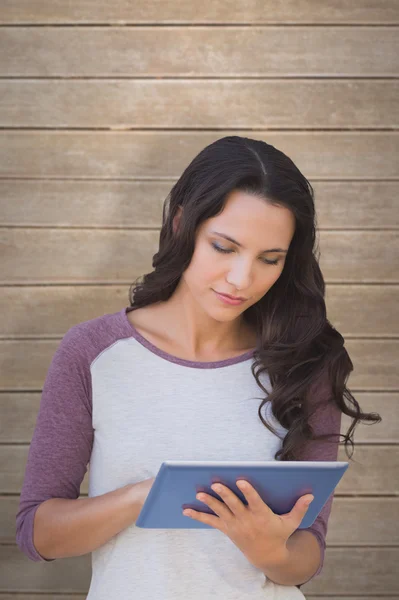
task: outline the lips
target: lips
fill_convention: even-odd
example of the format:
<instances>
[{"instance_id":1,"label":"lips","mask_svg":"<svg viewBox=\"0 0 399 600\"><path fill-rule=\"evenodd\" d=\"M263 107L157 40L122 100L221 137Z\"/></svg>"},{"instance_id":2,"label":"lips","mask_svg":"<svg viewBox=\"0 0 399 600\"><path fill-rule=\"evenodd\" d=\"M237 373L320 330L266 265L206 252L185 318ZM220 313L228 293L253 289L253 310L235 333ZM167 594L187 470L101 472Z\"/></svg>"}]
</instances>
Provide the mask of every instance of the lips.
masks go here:
<instances>
[{"instance_id":1,"label":"lips","mask_svg":"<svg viewBox=\"0 0 399 600\"><path fill-rule=\"evenodd\" d=\"M216 292L219 294L226 297L232 299L232 300L243 301L247 299L243 297L238 297L232 296L228 294L220 293L222 292Z\"/></svg>"},{"instance_id":2,"label":"lips","mask_svg":"<svg viewBox=\"0 0 399 600\"><path fill-rule=\"evenodd\" d=\"M218 298L219 298L220 303L221 301L224 305L237 306L241 305L246 301L245 299L241 300L237 300L230 297L226 295L221 294L213 290Z\"/></svg>"}]
</instances>

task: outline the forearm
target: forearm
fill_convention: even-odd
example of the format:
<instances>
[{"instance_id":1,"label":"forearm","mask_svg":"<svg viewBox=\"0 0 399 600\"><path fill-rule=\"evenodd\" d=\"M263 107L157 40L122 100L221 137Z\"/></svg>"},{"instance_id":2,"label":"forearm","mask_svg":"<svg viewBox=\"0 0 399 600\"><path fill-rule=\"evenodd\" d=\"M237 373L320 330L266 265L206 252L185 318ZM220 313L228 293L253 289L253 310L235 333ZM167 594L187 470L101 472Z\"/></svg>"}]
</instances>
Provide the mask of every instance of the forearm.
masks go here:
<instances>
[{"instance_id":1,"label":"forearm","mask_svg":"<svg viewBox=\"0 0 399 600\"><path fill-rule=\"evenodd\" d=\"M267 561L264 568L262 569L267 578L278 584L290 586L300 585L308 581L315 573L319 566L321 558L319 544L316 538L311 532L303 530L297 529L290 537L287 542L287 549L283 556L276 560L271 559Z\"/></svg>"},{"instance_id":2,"label":"forearm","mask_svg":"<svg viewBox=\"0 0 399 600\"><path fill-rule=\"evenodd\" d=\"M79 498L74 500L57 498L50 499L42 503L37 509L34 520L33 542L36 549L44 558L61 558L82 555L91 552L104 544L123 529L135 522L141 509L141 504L135 494L134 483L94 498Z\"/></svg>"}]
</instances>

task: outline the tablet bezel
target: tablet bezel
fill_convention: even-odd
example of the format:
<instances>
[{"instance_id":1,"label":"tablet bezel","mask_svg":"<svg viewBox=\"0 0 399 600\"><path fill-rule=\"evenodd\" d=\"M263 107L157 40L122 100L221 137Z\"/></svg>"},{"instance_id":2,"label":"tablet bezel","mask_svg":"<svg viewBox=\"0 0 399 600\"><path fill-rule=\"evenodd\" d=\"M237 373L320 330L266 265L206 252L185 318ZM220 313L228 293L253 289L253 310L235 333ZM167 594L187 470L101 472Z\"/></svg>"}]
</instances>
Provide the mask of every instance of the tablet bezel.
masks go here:
<instances>
[{"instance_id":1,"label":"tablet bezel","mask_svg":"<svg viewBox=\"0 0 399 600\"><path fill-rule=\"evenodd\" d=\"M247 480L254 486L265 502L277 514L283 514L290 511L299 497L309 493L314 494L314 499L298 528L305 529L311 526L336 487L349 466L348 462L342 461L198 461L164 460L160 467L153 484L135 523L138 528L185 528L199 528L212 529L211 526L183 515L183 509L188 508L215 515L210 507L196 499L196 493L202 491L222 501L221 497L209 487L214 483L220 482L228 487L247 505L246 499L235 483L239 479ZM288 481L285 471L295 474ZM269 477L273 476L273 489ZM185 481L181 476L186 472Z\"/></svg>"}]
</instances>

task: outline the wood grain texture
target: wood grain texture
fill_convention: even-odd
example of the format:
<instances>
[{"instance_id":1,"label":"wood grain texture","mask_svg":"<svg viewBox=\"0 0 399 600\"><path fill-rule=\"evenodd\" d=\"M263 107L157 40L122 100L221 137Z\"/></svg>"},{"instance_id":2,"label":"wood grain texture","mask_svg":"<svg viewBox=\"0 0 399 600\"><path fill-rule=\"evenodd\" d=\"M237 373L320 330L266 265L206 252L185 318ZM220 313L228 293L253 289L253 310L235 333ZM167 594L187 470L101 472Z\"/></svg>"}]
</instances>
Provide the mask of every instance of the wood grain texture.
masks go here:
<instances>
[{"instance_id":1,"label":"wood grain texture","mask_svg":"<svg viewBox=\"0 0 399 600\"><path fill-rule=\"evenodd\" d=\"M0 178L95 179L164 179L173 180L179 177L195 156L206 146L223 137L236 134L235 130L221 130L216 132L162 131L103 132L55 131L4 131L0 131ZM290 132L281 132L253 130L240 130L239 135L262 140L274 146L289 156L308 179L351 180L371 180L399 179L397 160L399 152L399 132L340 132L336 131Z\"/></svg>"},{"instance_id":2,"label":"wood grain texture","mask_svg":"<svg viewBox=\"0 0 399 600\"><path fill-rule=\"evenodd\" d=\"M0 478L0 488L3 494L20 494L28 455L29 446L14 444L12 445L4 445L1 447L0 462L1 469ZM87 495L88 493L89 471L87 470L80 488L80 494Z\"/></svg>"},{"instance_id":3,"label":"wood grain texture","mask_svg":"<svg viewBox=\"0 0 399 600\"><path fill-rule=\"evenodd\" d=\"M240 0L206 0L198 4L176 0L165 2L161 0L136 0L132 2L100 2L96 0L31 0L2 0L2 12L0 18L0 23L60 24L64 23L78 24L87 23L108 25L117 23L148 24L154 23L158 24L181 23L197 24L218 23L223 24L246 23L258 25L265 23L305 23L318 24L323 23L360 24L399 23L399 10L397 0L353 0L349 3L344 0L330 0L326 3L315 0L286 0L280 3L270 0L244 3Z\"/></svg>"},{"instance_id":4,"label":"wood grain texture","mask_svg":"<svg viewBox=\"0 0 399 600\"><path fill-rule=\"evenodd\" d=\"M54 179L0 179L0 213L2 226L67 227L132 228L159 228L162 223L162 206L175 181L110 181ZM386 229L399 228L399 181L328 181L310 180L314 190L318 229Z\"/></svg>"},{"instance_id":5,"label":"wood grain texture","mask_svg":"<svg viewBox=\"0 0 399 600\"><path fill-rule=\"evenodd\" d=\"M363 594L363 598L380 594L380 600L386 594L397 594L398 589L397 584L396 562L399 557L399 548L387 548L375 547L361 548L357 547L347 548L330 547L326 549L323 573L319 578L315 578L309 583L304 585L301 589L306 597L310 594L322 594L325 590L332 591L338 595L353 594Z\"/></svg>"},{"instance_id":6,"label":"wood grain texture","mask_svg":"<svg viewBox=\"0 0 399 600\"><path fill-rule=\"evenodd\" d=\"M50 594L42 593L36 593L33 597L31 593L23 594L25 593L0 593L0 600L86 600L87 594L60 594L54 593ZM307 598L312 598L312 600L364 600L364 596L358 596L326 595L318 596L320 595L307 594ZM399 600L399 595L384 595L384 598L391 600ZM367 600L381 600L381 596L371 596L367 595Z\"/></svg>"},{"instance_id":7,"label":"wood grain texture","mask_svg":"<svg viewBox=\"0 0 399 600\"><path fill-rule=\"evenodd\" d=\"M380 599L384 595L397 593L397 579L396 566L399 559L399 548L337 548L331 547L326 549L325 564L322 575L301 588L304 594L322 594L326 588L337 595L356 594L368 597L374 595ZM35 563L22 554L16 545L5 545L0 547L0 591L63 593L80 593L87 591L90 579L90 555L56 560L50 563Z\"/></svg>"},{"instance_id":8,"label":"wood grain texture","mask_svg":"<svg viewBox=\"0 0 399 600\"><path fill-rule=\"evenodd\" d=\"M237 77L310 77L393 77L399 74L398 32L395 27L364 26L360 27L312 26L274 26L152 27L123 26L101 27L17 27L3 28L0 40L0 76L49 77L81 76L89 77Z\"/></svg>"},{"instance_id":9,"label":"wood grain texture","mask_svg":"<svg viewBox=\"0 0 399 600\"><path fill-rule=\"evenodd\" d=\"M359 392L352 390L352 394L359 403L363 412L377 412L381 415L382 421L374 425L362 422L357 425L355 432L355 443L370 444L388 443L393 444L397 443L397 432L399 428L399 392ZM14 392L0 392L0 411L2 415L0 423L0 444L30 444L33 434L41 398L41 392ZM341 433L346 433L352 420L348 415L342 415L342 422Z\"/></svg>"},{"instance_id":10,"label":"wood grain texture","mask_svg":"<svg viewBox=\"0 0 399 600\"><path fill-rule=\"evenodd\" d=\"M91 555L87 554L79 557L65 558L46 563L32 561L20 551L16 544L0 546L0 591L15 592L79 593L87 592L89 586L91 574Z\"/></svg>"},{"instance_id":11,"label":"wood grain texture","mask_svg":"<svg viewBox=\"0 0 399 600\"><path fill-rule=\"evenodd\" d=\"M12 285L3 287L0 297L0 315L5 315L0 320L0 338L61 338L70 327L108 313L114 313L129 305L129 285L64 285L36 286L25 285L21 287ZM340 331L345 338L353 337L362 338L379 337L390 338L399 337L399 322L397 318L397 307L399 303L399 285L335 284L327 283L325 299L328 317L332 325ZM358 307L361 298L362 311Z\"/></svg>"},{"instance_id":12,"label":"wood grain texture","mask_svg":"<svg viewBox=\"0 0 399 600\"><path fill-rule=\"evenodd\" d=\"M94 0L2 0L0 16L0 90L0 410L0 600L85 600L90 580L90 555L34 564L15 546L15 515L47 370L60 340L72 325L128 307L129 283L151 269L152 255L157 251L163 202L176 179L201 149L227 134L265 140L288 155L314 186L321 255L320 263L326 283L326 303L329 320L342 334L354 367L347 384L364 412L379 412L382 424L358 424L355 433L355 451L348 471L337 487L328 529L324 574L301 589L307 597L317 600L399 600L397 573L399 554L399 372L397 368L399 353L399 283L398 136L399 10L398 0L298 0L274 1L206 0L200 3L162 0L125 2ZM81 485L81 497L88 497L88 472ZM343 414L341 432L345 434L352 420ZM338 460L349 460L341 442Z\"/></svg>"},{"instance_id":13,"label":"wood grain texture","mask_svg":"<svg viewBox=\"0 0 399 600\"><path fill-rule=\"evenodd\" d=\"M0 243L2 247L2 262L0 272L0 283L4 285L19 284L46 284L119 283L133 281L143 273L152 271L152 257L158 250L159 230L149 231L144 230L62 229L45 229L5 228L0 230ZM399 283L399 236L397 231L323 231L319 232L320 266L327 283Z\"/></svg>"},{"instance_id":14,"label":"wood grain texture","mask_svg":"<svg viewBox=\"0 0 399 600\"><path fill-rule=\"evenodd\" d=\"M355 453L349 461L347 455L342 444L339 445L338 460L348 461L350 466L347 471L336 487L336 493L349 495L366 496L378 492L381 496L394 495L399 495L399 481L397 474L399 467L399 445L363 445L356 446ZM29 449L27 445L13 444L15 445L3 445L0 457L0 488L3 494L19 494L21 489ZM80 490L80 494L88 494L88 488L89 472L87 472L83 480Z\"/></svg>"},{"instance_id":15,"label":"wood grain texture","mask_svg":"<svg viewBox=\"0 0 399 600\"><path fill-rule=\"evenodd\" d=\"M42 389L47 371L53 356L61 340L47 340L43 339L33 340L12 340L0 340L0 370L2 374L0 382L0 391L37 391ZM399 348L399 339L350 339L345 342L345 347L354 365L354 369L348 377L348 386L359 391L397 391L399 387L399 372L397 368L397 360Z\"/></svg>"},{"instance_id":16,"label":"wood grain texture","mask_svg":"<svg viewBox=\"0 0 399 600\"><path fill-rule=\"evenodd\" d=\"M25 593L0 593L0 600L86 600L87 594L60 594L54 593L50 594L42 593L36 593L33 597L31 593L23 594ZM318 596L320 595L307 594L307 598L312 598L312 600L364 600L364 596L358 596L326 595ZM399 595L384 595L384 598L391 600L399 600ZM367 595L367 600L381 600L381 596L371 596Z\"/></svg>"},{"instance_id":17,"label":"wood grain texture","mask_svg":"<svg viewBox=\"0 0 399 600\"><path fill-rule=\"evenodd\" d=\"M117 129L231 128L302 129L386 129L399 124L399 80L322 80L225 80L197 81L188 79L171 81L120 80L111 78L106 80L0 79L0 127L64 128L77 127L86 129L105 128Z\"/></svg>"},{"instance_id":18,"label":"wood grain texture","mask_svg":"<svg viewBox=\"0 0 399 600\"><path fill-rule=\"evenodd\" d=\"M61 338L69 328L74 325L108 313L114 313L131 304L128 299L129 285L84 286L63 286L32 286L22 287L12 286L4 287L0 296L0 314L7 314L7 318L0 319L0 337L26 338L33 337Z\"/></svg>"},{"instance_id":19,"label":"wood grain texture","mask_svg":"<svg viewBox=\"0 0 399 600\"><path fill-rule=\"evenodd\" d=\"M389 498L343 497L336 494L334 498L333 505L328 524L328 530L326 538L326 542L329 547L337 546L344 547L376 545L381 546L392 546L393 536L399 537L399 498ZM15 518L18 508L19 496L0 496L0 544L15 544ZM369 519L370 515L373 515L373 519ZM368 527L363 526L368 522Z\"/></svg>"},{"instance_id":20,"label":"wood grain texture","mask_svg":"<svg viewBox=\"0 0 399 600\"><path fill-rule=\"evenodd\" d=\"M49 594L45 593L35 593L33 596L31 592L25 593L0 593L0 600L86 600L88 594L63 594L53 593ZM350 599L340 598L340 600L358 600L351 598ZM375 600L371 598L370 600Z\"/></svg>"}]
</instances>

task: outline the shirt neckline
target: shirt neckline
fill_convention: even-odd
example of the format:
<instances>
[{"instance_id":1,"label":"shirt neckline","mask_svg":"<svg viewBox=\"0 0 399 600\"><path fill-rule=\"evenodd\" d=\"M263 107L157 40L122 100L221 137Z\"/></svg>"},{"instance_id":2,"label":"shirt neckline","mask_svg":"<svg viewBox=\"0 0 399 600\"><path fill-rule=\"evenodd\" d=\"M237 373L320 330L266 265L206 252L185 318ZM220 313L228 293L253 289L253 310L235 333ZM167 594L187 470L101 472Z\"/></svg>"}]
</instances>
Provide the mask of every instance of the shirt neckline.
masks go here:
<instances>
[{"instance_id":1,"label":"shirt neckline","mask_svg":"<svg viewBox=\"0 0 399 600\"><path fill-rule=\"evenodd\" d=\"M253 357L256 348L251 349L240 355L226 359L215 361L193 361L175 356L159 348L142 335L129 320L127 316L127 312L130 307L124 307L120 313L132 336L143 346L153 353L166 360L173 363L193 368L206 369L212 369L225 367L243 362Z\"/></svg>"}]
</instances>

